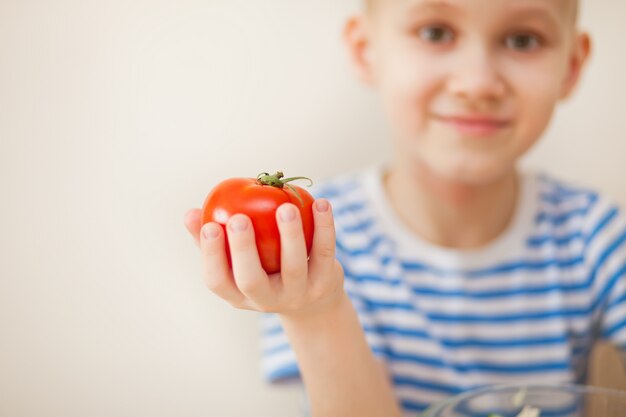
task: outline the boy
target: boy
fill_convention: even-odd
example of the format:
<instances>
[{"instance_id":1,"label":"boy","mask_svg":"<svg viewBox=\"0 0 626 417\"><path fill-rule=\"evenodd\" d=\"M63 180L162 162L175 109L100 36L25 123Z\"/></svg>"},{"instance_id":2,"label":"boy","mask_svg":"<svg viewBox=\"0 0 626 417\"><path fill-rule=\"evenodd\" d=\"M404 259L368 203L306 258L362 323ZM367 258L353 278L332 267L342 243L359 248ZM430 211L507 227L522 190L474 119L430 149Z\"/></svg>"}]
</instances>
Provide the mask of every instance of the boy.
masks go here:
<instances>
[{"instance_id":1,"label":"boy","mask_svg":"<svg viewBox=\"0 0 626 417\"><path fill-rule=\"evenodd\" d=\"M282 274L268 278L260 268L249 218L234 214L227 225L234 267L230 271L224 255L224 238L221 226L209 223L200 231L198 209L187 212L186 225L201 247L206 283L212 291L236 307L269 313L265 335L265 367L269 380L276 381L302 376L314 416L397 416L418 411L449 396L482 385L496 383L584 383L588 355L595 339L606 338L626 353L626 217L611 202L593 192L566 185L546 176L519 172L517 162L545 131L557 102L567 97L576 85L590 49L589 36L576 30L577 1L571 0L369 0L364 13L348 20L344 38L360 79L379 91L393 131L394 156L390 164L335 179L315 188L315 232L312 253L307 261L297 209L283 204L277 213L282 245Z\"/></svg>"}]
</instances>

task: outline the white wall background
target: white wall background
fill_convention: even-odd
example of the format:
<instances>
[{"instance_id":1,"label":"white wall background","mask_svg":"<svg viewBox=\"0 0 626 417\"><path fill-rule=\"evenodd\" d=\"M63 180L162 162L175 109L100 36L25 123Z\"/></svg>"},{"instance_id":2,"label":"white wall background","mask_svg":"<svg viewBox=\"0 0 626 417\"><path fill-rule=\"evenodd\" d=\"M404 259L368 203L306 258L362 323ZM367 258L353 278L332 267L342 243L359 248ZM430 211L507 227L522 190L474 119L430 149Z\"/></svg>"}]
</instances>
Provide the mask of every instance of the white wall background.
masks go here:
<instances>
[{"instance_id":1,"label":"white wall background","mask_svg":"<svg viewBox=\"0 0 626 417\"><path fill-rule=\"evenodd\" d=\"M182 224L186 209L199 206L212 186L220 179L279 169L317 179L375 162L389 154L387 132L375 95L359 86L352 76L339 38L342 21L357 3L332 0L151 0L0 0L0 417L245 416L297 416L300 392L292 388L275 389L264 385L259 373L256 318L253 313L236 311L210 294L201 281L199 252ZM626 206L626 110L625 1L589 0L583 11L583 22L596 38L593 60L575 99L561 109L545 140L526 162L607 192Z\"/></svg>"}]
</instances>

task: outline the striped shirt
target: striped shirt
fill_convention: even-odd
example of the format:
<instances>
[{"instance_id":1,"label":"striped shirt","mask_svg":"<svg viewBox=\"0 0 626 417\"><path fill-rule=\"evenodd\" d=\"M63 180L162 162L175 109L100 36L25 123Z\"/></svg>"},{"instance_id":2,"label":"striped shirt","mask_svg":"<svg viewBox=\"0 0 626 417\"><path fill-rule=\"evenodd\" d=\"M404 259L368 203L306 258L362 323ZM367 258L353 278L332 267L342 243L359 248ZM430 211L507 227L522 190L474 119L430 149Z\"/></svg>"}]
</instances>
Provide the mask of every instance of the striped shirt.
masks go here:
<instances>
[{"instance_id":1,"label":"striped shirt","mask_svg":"<svg viewBox=\"0 0 626 417\"><path fill-rule=\"evenodd\" d=\"M419 238L405 227L392 208L383 188L383 164L331 179L313 189L315 198L328 198L333 206L337 235L337 256L345 271L345 288L357 311L370 348L388 367L398 401L409 416L439 401L476 387L498 383L584 383L590 351L595 340L606 339L626 353L626 216L613 202L593 191L559 181L545 174L525 173L522 178L519 202L509 226L496 240L479 249L461 250L439 247ZM262 370L266 379L273 383L299 379L299 372L295 356L276 316L268 313L262 316Z\"/></svg>"}]
</instances>

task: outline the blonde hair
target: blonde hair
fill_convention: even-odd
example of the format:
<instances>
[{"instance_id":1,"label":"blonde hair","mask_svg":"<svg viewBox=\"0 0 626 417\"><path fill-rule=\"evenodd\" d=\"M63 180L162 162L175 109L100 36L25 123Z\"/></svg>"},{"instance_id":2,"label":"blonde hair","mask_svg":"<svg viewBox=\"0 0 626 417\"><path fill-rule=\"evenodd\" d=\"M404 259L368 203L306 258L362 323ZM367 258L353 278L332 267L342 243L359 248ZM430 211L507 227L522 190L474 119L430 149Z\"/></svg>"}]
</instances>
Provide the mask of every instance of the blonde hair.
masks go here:
<instances>
[{"instance_id":1,"label":"blonde hair","mask_svg":"<svg viewBox=\"0 0 626 417\"><path fill-rule=\"evenodd\" d=\"M363 6L366 11L370 11L374 10L375 6L375 5L379 4L383 0L362 0ZM574 0L574 21L576 22L578 19L579 12L580 6L579 7L580 0Z\"/></svg>"}]
</instances>

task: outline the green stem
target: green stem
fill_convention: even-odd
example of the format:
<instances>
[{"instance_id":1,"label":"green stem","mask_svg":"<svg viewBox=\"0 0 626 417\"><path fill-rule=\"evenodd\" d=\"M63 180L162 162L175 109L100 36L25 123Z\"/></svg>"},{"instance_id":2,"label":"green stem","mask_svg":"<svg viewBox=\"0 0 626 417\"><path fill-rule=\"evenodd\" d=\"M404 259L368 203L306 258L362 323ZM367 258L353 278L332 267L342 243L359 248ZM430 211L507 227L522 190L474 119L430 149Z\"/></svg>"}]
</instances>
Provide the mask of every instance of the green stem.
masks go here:
<instances>
[{"instance_id":1,"label":"green stem","mask_svg":"<svg viewBox=\"0 0 626 417\"><path fill-rule=\"evenodd\" d=\"M292 181L297 180L305 180L309 181L308 187L312 186L313 183L312 180L306 177L289 177L291 178L282 179L282 182L285 184Z\"/></svg>"},{"instance_id":2,"label":"green stem","mask_svg":"<svg viewBox=\"0 0 626 417\"><path fill-rule=\"evenodd\" d=\"M283 179L284 175L282 171L278 171L273 176L265 172L261 173L257 176L257 182L262 185L267 185L282 189L286 186L293 191L300 202L302 206L304 203L297 189L288 183L297 180L308 180L309 184L305 186L309 187L313 184L312 180L306 177L296 177L284 178Z\"/></svg>"}]
</instances>

